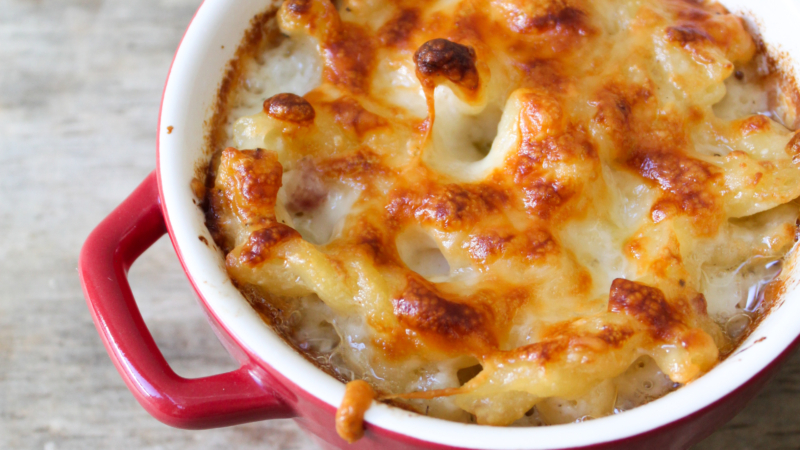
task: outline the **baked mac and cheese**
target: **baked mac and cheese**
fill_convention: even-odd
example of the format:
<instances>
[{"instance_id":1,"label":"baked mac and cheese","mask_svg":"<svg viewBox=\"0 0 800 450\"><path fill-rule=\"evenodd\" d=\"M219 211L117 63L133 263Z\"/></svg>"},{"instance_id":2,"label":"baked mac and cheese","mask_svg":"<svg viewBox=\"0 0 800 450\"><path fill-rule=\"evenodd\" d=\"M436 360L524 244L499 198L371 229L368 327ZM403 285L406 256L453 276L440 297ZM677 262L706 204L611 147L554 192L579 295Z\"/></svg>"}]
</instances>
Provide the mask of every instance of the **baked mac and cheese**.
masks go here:
<instances>
[{"instance_id":1,"label":"baked mac and cheese","mask_svg":"<svg viewBox=\"0 0 800 450\"><path fill-rule=\"evenodd\" d=\"M301 352L342 381L363 380L382 398L424 414L451 420L494 425L541 425L587 420L630 409L696 379L731 351L767 302L783 257L794 246L800 189L800 139L796 133L798 96L791 79L780 73L744 20L715 3L689 0L285 0L276 12L258 18L223 90L215 128L214 153L206 181L208 222L234 282L271 325Z\"/></svg>"}]
</instances>

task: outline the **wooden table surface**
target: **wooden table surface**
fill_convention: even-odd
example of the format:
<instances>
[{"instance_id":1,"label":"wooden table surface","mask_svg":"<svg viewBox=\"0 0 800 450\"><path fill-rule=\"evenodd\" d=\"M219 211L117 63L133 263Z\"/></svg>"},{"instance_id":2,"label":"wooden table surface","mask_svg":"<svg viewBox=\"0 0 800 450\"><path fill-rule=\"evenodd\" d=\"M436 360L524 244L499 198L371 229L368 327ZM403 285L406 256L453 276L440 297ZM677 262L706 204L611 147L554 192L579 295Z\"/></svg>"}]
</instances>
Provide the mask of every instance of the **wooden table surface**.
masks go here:
<instances>
[{"instance_id":1,"label":"wooden table surface","mask_svg":"<svg viewBox=\"0 0 800 450\"><path fill-rule=\"evenodd\" d=\"M89 231L154 169L156 124L162 88L175 47L200 0L0 0L0 449L230 449L311 449L317 446L289 419L207 431L183 431L164 426L146 413L127 390L102 347L85 304L76 269L78 252ZM210 330L168 241L162 238L131 270L131 283L144 317L163 353L179 374L191 377L221 372L235 367ZM795 355L768 386L741 414L695 449L800 449L800 355Z\"/></svg>"}]
</instances>

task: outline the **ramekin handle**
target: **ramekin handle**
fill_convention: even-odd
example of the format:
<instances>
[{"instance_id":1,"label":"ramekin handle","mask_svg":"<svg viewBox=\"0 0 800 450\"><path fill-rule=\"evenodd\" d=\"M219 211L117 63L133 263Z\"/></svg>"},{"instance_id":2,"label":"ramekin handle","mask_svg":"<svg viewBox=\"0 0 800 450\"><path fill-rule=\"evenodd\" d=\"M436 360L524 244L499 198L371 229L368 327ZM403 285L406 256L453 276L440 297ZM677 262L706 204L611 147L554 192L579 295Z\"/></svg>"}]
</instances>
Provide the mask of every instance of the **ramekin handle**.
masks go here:
<instances>
[{"instance_id":1,"label":"ramekin handle","mask_svg":"<svg viewBox=\"0 0 800 450\"><path fill-rule=\"evenodd\" d=\"M200 429L220 427L273 418L286 418L294 415L292 409L268 386L263 385L247 365L231 372L197 379L187 379L179 376L171 369L155 343L141 316L127 280L127 272L134 261L167 232L159 198L156 173L152 172L129 197L98 225L88 238L80 252L79 271L85 295L97 329L113 362L130 390L143 407L158 420L175 427L189 429Z\"/></svg>"}]
</instances>

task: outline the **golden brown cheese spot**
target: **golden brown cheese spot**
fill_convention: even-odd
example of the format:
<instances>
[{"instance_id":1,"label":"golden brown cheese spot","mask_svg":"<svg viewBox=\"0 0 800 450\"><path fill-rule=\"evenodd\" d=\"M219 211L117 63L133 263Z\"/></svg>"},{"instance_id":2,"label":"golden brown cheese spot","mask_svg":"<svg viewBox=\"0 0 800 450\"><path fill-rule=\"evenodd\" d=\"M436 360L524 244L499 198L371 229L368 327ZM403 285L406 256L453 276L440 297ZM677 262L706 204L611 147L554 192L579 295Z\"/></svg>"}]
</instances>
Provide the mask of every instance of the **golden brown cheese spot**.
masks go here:
<instances>
[{"instance_id":1,"label":"golden brown cheese spot","mask_svg":"<svg viewBox=\"0 0 800 450\"><path fill-rule=\"evenodd\" d=\"M275 256L273 250L283 243L293 239L301 239L300 234L292 228L284 224L275 222L266 227L253 232L244 245L239 260L240 264L252 266L255 266Z\"/></svg>"},{"instance_id":2,"label":"golden brown cheese spot","mask_svg":"<svg viewBox=\"0 0 800 450\"><path fill-rule=\"evenodd\" d=\"M643 259L646 253L642 243L637 239L632 239L624 245L624 252L626 256L630 259L634 260L638 260Z\"/></svg>"},{"instance_id":3,"label":"golden brown cheese spot","mask_svg":"<svg viewBox=\"0 0 800 450\"><path fill-rule=\"evenodd\" d=\"M630 337L634 335L634 331L626 327L607 325L602 328L600 333L596 336L607 345L616 348L620 348Z\"/></svg>"},{"instance_id":4,"label":"golden brown cheese spot","mask_svg":"<svg viewBox=\"0 0 800 450\"><path fill-rule=\"evenodd\" d=\"M677 329L681 327L680 316L678 312L667 300L664 294L660 289L640 283L618 278L613 281L611 287L608 308L609 312L623 313L632 316L645 326L648 331L655 339L668 340L675 337Z\"/></svg>"},{"instance_id":5,"label":"golden brown cheese spot","mask_svg":"<svg viewBox=\"0 0 800 450\"><path fill-rule=\"evenodd\" d=\"M402 9L379 30L378 34L380 39L384 46L391 47L402 47L406 45L412 32L419 27L420 21L420 12L416 9Z\"/></svg>"},{"instance_id":6,"label":"golden brown cheese spot","mask_svg":"<svg viewBox=\"0 0 800 450\"><path fill-rule=\"evenodd\" d=\"M393 192L386 208L391 218L395 220L402 220L413 217L420 222L431 223L444 230L457 230L476 223L483 217L492 212L499 210L503 204L508 203L508 196L503 191L490 185L432 184L425 189L421 186L415 190L408 188L401 188Z\"/></svg>"},{"instance_id":7,"label":"golden brown cheese spot","mask_svg":"<svg viewBox=\"0 0 800 450\"><path fill-rule=\"evenodd\" d=\"M697 61L704 63L713 63L715 58L704 49L705 44L714 42L711 37L705 30L693 24L689 23L678 26L668 27L665 33L667 41L680 46L691 53Z\"/></svg>"},{"instance_id":8,"label":"golden brown cheese spot","mask_svg":"<svg viewBox=\"0 0 800 450\"><path fill-rule=\"evenodd\" d=\"M388 235L378 226L366 218L362 217L349 230L347 236L347 245L357 247L364 251L377 266L397 266L401 264L400 259L397 253L395 243L390 240Z\"/></svg>"},{"instance_id":9,"label":"golden brown cheese spot","mask_svg":"<svg viewBox=\"0 0 800 450\"><path fill-rule=\"evenodd\" d=\"M493 260L500 254L503 254L508 244L514 237L512 234L501 234L494 231L490 231L484 234L476 234L471 237L468 245L468 249L471 259L478 263L489 263Z\"/></svg>"},{"instance_id":10,"label":"golden brown cheese spot","mask_svg":"<svg viewBox=\"0 0 800 450\"><path fill-rule=\"evenodd\" d=\"M690 24L686 24L688 25L669 27L666 30L666 37L669 42L673 42L685 47L691 43L705 41L710 41L711 39L706 31Z\"/></svg>"},{"instance_id":11,"label":"golden brown cheese spot","mask_svg":"<svg viewBox=\"0 0 800 450\"><path fill-rule=\"evenodd\" d=\"M344 397L341 404L337 410L335 418L336 430L340 437L351 444L362 438L364 433L363 420L365 414L375 397L375 393L370 385L366 382L362 380L355 380L347 383Z\"/></svg>"},{"instance_id":12,"label":"golden brown cheese spot","mask_svg":"<svg viewBox=\"0 0 800 450\"><path fill-rule=\"evenodd\" d=\"M681 0L672 2L675 4L677 12L677 18L692 21L701 21L709 19L715 14L723 14L728 13L722 5L715 3L703 3L692 0Z\"/></svg>"},{"instance_id":13,"label":"golden brown cheese spot","mask_svg":"<svg viewBox=\"0 0 800 450\"><path fill-rule=\"evenodd\" d=\"M763 177L763 173L762 172L758 172L753 176L751 184L753 187L757 186Z\"/></svg>"},{"instance_id":14,"label":"golden brown cheese spot","mask_svg":"<svg viewBox=\"0 0 800 450\"><path fill-rule=\"evenodd\" d=\"M558 40L558 35L570 35L579 36L588 34L591 30L586 13L579 8L575 2L564 0L549 0L532 2L521 0L513 0L499 3L504 10L509 27L516 33L527 34L550 34L552 40Z\"/></svg>"},{"instance_id":15,"label":"golden brown cheese spot","mask_svg":"<svg viewBox=\"0 0 800 450\"><path fill-rule=\"evenodd\" d=\"M341 29L342 25L338 12L333 4L327 0L287 0L282 3L277 15L281 28L290 33L303 29L307 34L315 37L323 43L336 38Z\"/></svg>"},{"instance_id":16,"label":"golden brown cheese spot","mask_svg":"<svg viewBox=\"0 0 800 450\"><path fill-rule=\"evenodd\" d=\"M530 263L540 260L548 256L559 252L559 247L552 236L547 230L534 228L518 233L511 231L501 231L491 230L484 232L474 232L466 246L472 260L479 264L488 265L499 258L521 258Z\"/></svg>"},{"instance_id":17,"label":"golden brown cheese spot","mask_svg":"<svg viewBox=\"0 0 800 450\"><path fill-rule=\"evenodd\" d=\"M604 126L611 135L618 141L618 145L623 148L631 145L631 140L635 140L641 130L635 128L646 128L647 124L637 120L638 115L634 114L635 109L643 109L653 104L654 96L649 86L641 85L629 85L611 84L604 87L598 94L597 102L598 110L595 120Z\"/></svg>"},{"instance_id":18,"label":"golden brown cheese spot","mask_svg":"<svg viewBox=\"0 0 800 450\"><path fill-rule=\"evenodd\" d=\"M447 39L437 38L424 43L414 54L414 59L416 66L417 76L427 89L432 89L441 78L446 79L468 90L475 91L480 87L480 79L476 65L476 54L474 48L453 42Z\"/></svg>"},{"instance_id":19,"label":"golden brown cheese spot","mask_svg":"<svg viewBox=\"0 0 800 450\"><path fill-rule=\"evenodd\" d=\"M519 243L519 252L526 260L531 261L542 259L548 255L557 253L559 250L559 246L548 231L540 229L530 229L519 236L515 243Z\"/></svg>"},{"instance_id":20,"label":"golden brown cheese spot","mask_svg":"<svg viewBox=\"0 0 800 450\"><path fill-rule=\"evenodd\" d=\"M361 93L367 90L374 60L374 41L365 30L355 24L342 21L334 4L328 0L288 0L282 4L278 15L280 26L284 31L293 32L301 29L317 39L321 55L325 61L324 78L331 83L352 92Z\"/></svg>"},{"instance_id":21,"label":"golden brown cheese spot","mask_svg":"<svg viewBox=\"0 0 800 450\"><path fill-rule=\"evenodd\" d=\"M515 349L510 354L515 358L530 362L535 362L541 365L561 360L570 352L574 352L602 354L613 348L620 348L635 334L634 330L625 326L608 324L603 326L598 333L579 332L573 329L572 324L568 322L557 325L547 332L545 337L542 341Z\"/></svg>"},{"instance_id":22,"label":"golden brown cheese spot","mask_svg":"<svg viewBox=\"0 0 800 450\"><path fill-rule=\"evenodd\" d=\"M381 350L388 361L399 361L410 356L418 353L419 343L415 341L414 337L407 333L407 330L398 327L391 330L386 330L389 335L383 334L379 334L372 338L372 343L376 348Z\"/></svg>"},{"instance_id":23,"label":"golden brown cheese spot","mask_svg":"<svg viewBox=\"0 0 800 450\"><path fill-rule=\"evenodd\" d=\"M588 37L595 34L595 29L590 23L589 17L578 1L562 0L548 0L532 2L525 0L507 0L502 2L492 2L492 5L499 9L509 30L515 33L526 42L528 53L547 58L558 58L564 53L580 47L588 41Z\"/></svg>"},{"instance_id":24,"label":"golden brown cheese spot","mask_svg":"<svg viewBox=\"0 0 800 450\"><path fill-rule=\"evenodd\" d=\"M572 165L576 167L590 168L597 156L593 146L581 130L571 126L565 126L561 108L554 98L535 94L524 96L524 105L520 113L519 127L521 136L521 143L518 151L507 159L505 169L511 176L517 190L521 188L523 195L523 203L529 212L543 219L548 219L557 210L579 192L581 185L593 174L585 172L573 177L559 176L556 167L560 165Z\"/></svg>"},{"instance_id":25,"label":"golden brown cheese spot","mask_svg":"<svg viewBox=\"0 0 800 450\"><path fill-rule=\"evenodd\" d=\"M244 221L247 226L252 226L259 222L274 220L274 208L276 203L277 193L282 184L282 167L277 158L277 154L262 149L241 151L234 148L227 148L222 153L217 183L222 182L225 195L235 213Z\"/></svg>"},{"instance_id":26,"label":"golden brown cheese spot","mask_svg":"<svg viewBox=\"0 0 800 450\"><path fill-rule=\"evenodd\" d=\"M714 219L718 214L720 208L719 199L712 189L713 183L720 178L713 172L710 165L699 160L684 155L676 151L651 150L635 153L626 163L633 168L643 177L657 182L662 190L671 194L661 198L652 208L652 217L655 223L678 213L683 213L691 216L700 230L706 232L714 231L716 223Z\"/></svg>"},{"instance_id":27,"label":"golden brown cheese spot","mask_svg":"<svg viewBox=\"0 0 800 450\"><path fill-rule=\"evenodd\" d=\"M796 164L800 163L800 132L799 132L794 134L794 135L791 139L787 144L786 148L786 152L792 157L792 163Z\"/></svg>"},{"instance_id":28,"label":"golden brown cheese spot","mask_svg":"<svg viewBox=\"0 0 800 450\"><path fill-rule=\"evenodd\" d=\"M753 115L743 120L738 123L738 130L741 136L747 136L768 130L771 127L769 119L761 115Z\"/></svg>"},{"instance_id":29,"label":"golden brown cheese spot","mask_svg":"<svg viewBox=\"0 0 800 450\"><path fill-rule=\"evenodd\" d=\"M558 254L560 247L548 230L532 228L519 233L512 231L501 231L491 230L483 232L474 232L465 246L472 260L479 264L490 264L499 258L520 258L529 263L539 261L550 255Z\"/></svg>"},{"instance_id":30,"label":"golden brown cheese spot","mask_svg":"<svg viewBox=\"0 0 800 450\"><path fill-rule=\"evenodd\" d=\"M446 229L467 222L475 222L486 209L486 205L481 202L479 198L467 189L457 184L449 184L438 188L425 197L414 213L421 221L427 221L439 224Z\"/></svg>"},{"instance_id":31,"label":"golden brown cheese spot","mask_svg":"<svg viewBox=\"0 0 800 450\"><path fill-rule=\"evenodd\" d=\"M332 83L358 93L367 91L374 60L374 54L373 39L361 29L352 24L345 24L337 39L327 42L323 49L323 53L327 62L325 73L326 78Z\"/></svg>"},{"instance_id":32,"label":"golden brown cheese spot","mask_svg":"<svg viewBox=\"0 0 800 450\"><path fill-rule=\"evenodd\" d=\"M556 209L568 200L574 194L568 188L557 181L551 182L545 179L537 179L527 183L523 189L525 206L529 211L543 219L548 219Z\"/></svg>"},{"instance_id":33,"label":"golden brown cheese spot","mask_svg":"<svg viewBox=\"0 0 800 450\"><path fill-rule=\"evenodd\" d=\"M683 122L676 118L655 119L651 89L647 86L613 84L604 87L599 93L598 111L595 120L602 123L614 140L621 160L641 176L656 182L664 194L651 209L651 218L655 223L677 214L684 214L690 217L696 232L707 235L714 233L722 219L721 199L719 190L722 177L710 164L688 156L683 152L689 145Z\"/></svg>"},{"instance_id":34,"label":"golden brown cheese spot","mask_svg":"<svg viewBox=\"0 0 800 450\"><path fill-rule=\"evenodd\" d=\"M401 295L392 300L394 313L403 324L414 330L440 338L446 347L458 347L462 349L473 347L481 348L486 345L495 346L497 342L488 327L489 322L488 311L481 311L466 303L457 303L443 298L432 285L409 275L407 279L407 284Z\"/></svg>"},{"instance_id":35,"label":"golden brown cheese spot","mask_svg":"<svg viewBox=\"0 0 800 450\"><path fill-rule=\"evenodd\" d=\"M264 112L275 119L300 124L308 124L314 121L315 113L313 106L308 101L301 97L290 93L282 93L265 100L263 107Z\"/></svg>"},{"instance_id":36,"label":"golden brown cheese spot","mask_svg":"<svg viewBox=\"0 0 800 450\"><path fill-rule=\"evenodd\" d=\"M361 137L368 132L388 125L388 121L382 117L367 110L357 101L350 97L343 97L333 102L328 105L333 113L335 122L347 130L355 132L357 136Z\"/></svg>"},{"instance_id":37,"label":"golden brown cheese spot","mask_svg":"<svg viewBox=\"0 0 800 450\"><path fill-rule=\"evenodd\" d=\"M746 62L751 58L756 49L755 43L747 30L742 18L730 14L720 4L694 5L684 2L673 2L673 9L676 9L677 15L682 21L674 27L668 28L667 38L702 57L699 51L703 42L713 43L713 45L725 51L727 58L734 62Z\"/></svg>"},{"instance_id":38,"label":"golden brown cheese spot","mask_svg":"<svg viewBox=\"0 0 800 450\"><path fill-rule=\"evenodd\" d=\"M524 361L533 362L537 362L541 364L545 364L562 358L564 354L569 348L569 338L561 337L558 338L545 340L537 343L515 349L514 354Z\"/></svg>"},{"instance_id":39,"label":"golden brown cheese spot","mask_svg":"<svg viewBox=\"0 0 800 450\"><path fill-rule=\"evenodd\" d=\"M547 96L529 93L521 97L520 101L524 104L519 116L520 120L519 125L522 136L523 152L530 152L529 148L536 145L540 138L556 134L560 134L563 130L562 120L563 116L561 106L555 98Z\"/></svg>"},{"instance_id":40,"label":"golden brown cheese spot","mask_svg":"<svg viewBox=\"0 0 800 450\"><path fill-rule=\"evenodd\" d=\"M672 232L664 246L656 250L652 250L648 251L649 241L648 233L642 233L631 239L625 244L623 250L628 258L635 260L647 265L647 270L654 275L663 279L668 279L677 272L680 277L684 276L682 272L683 271L682 258L680 254L680 245L678 239Z\"/></svg>"},{"instance_id":41,"label":"golden brown cheese spot","mask_svg":"<svg viewBox=\"0 0 800 450\"><path fill-rule=\"evenodd\" d=\"M579 164L596 158L595 152L589 142L569 134L565 134L555 137L548 137L542 140L534 140L524 139L518 152L509 158L506 164L506 170L511 172L512 178L515 185L522 190L524 203L528 211L542 218L547 219L558 209L577 193L580 184L586 180L568 178L562 177L558 178L553 170L555 163L568 164L572 163Z\"/></svg>"},{"instance_id":42,"label":"golden brown cheese spot","mask_svg":"<svg viewBox=\"0 0 800 450\"><path fill-rule=\"evenodd\" d=\"M312 4L312 0L286 0L285 3L286 4L285 8L290 12L297 15L301 15L307 13L311 8Z\"/></svg>"},{"instance_id":43,"label":"golden brown cheese spot","mask_svg":"<svg viewBox=\"0 0 800 450\"><path fill-rule=\"evenodd\" d=\"M705 113L700 107L692 105L687 112L687 118L688 122L694 125L700 124L705 118Z\"/></svg>"},{"instance_id":44,"label":"golden brown cheese spot","mask_svg":"<svg viewBox=\"0 0 800 450\"><path fill-rule=\"evenodd\" d=\"M390 173L390 169L384 165L382 157L367 148L360 148L353 153L321 160L316 166L327 177L333 179L338 179L345 178L357 180L363 180L382 175L386 175Z\"/></svg>"},{"instance_id":45,"label":"golden brown cheese spot","mask_svg":"<svg viewBox=\"0 0 800 450\"><path fill-rule=\"evenodd\" d=\"M517 31L523 33L528 33L534 31L541 33L567 34L584 35L588 33L589 28L585 20L586 16L584 12L574 7L566 6L563 3L559 5L554 4L545 14L530 18L522 23L518 23L519 27Z\"/></svg>"},{"instance_id":46,"label":"golden brown cheese spot","mask_svg":"<svg viewBox=\"0 0 800 450\"><path fill-rule=\"evenodd\" d=\"M554 93L564 93L569 85L569 78L565 76L558 60L546 59L533 59L531 60L522 60L517 62L518 66L523 72L526 85L536 86Z\"/></svg>"},{"instance_id":47,"label":"golden brown cheese spot","mask_svg":"<svg viewBox=\"0 0 800 450\"><path fill-rule=\"evenodd\" d=\"M269 202L275 198L278 190L281 186L282 168L277 161L277 155L273 152L268 152L261 149L240 151L229 147L223 153L223 161L231 161L244 198L251 202Z\"/></svg>"}]
</instances>

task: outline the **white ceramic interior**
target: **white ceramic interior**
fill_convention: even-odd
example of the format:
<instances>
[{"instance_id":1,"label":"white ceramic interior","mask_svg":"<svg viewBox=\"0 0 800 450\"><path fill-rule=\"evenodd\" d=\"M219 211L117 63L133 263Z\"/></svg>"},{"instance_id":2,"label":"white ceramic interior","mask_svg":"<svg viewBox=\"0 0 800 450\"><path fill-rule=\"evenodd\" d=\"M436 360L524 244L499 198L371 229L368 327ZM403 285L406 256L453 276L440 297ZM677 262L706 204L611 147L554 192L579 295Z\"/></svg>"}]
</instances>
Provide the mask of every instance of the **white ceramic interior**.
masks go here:
<instances>
[{"instance_id":1,"label":"white ceramic interior","mask_svg":"<svg viewBox=\"0 0 800 450\"><path fill-rule=\"evenodd\" d=\"M199 241L198 235L211 240L200 211L193 202L190 187L196 165L204 155L204 123L212 114L218 86L226 67L254 15L266 9L270 2L251 0L205 0L192 22L176 55L164 93L158 140L160 181L176 248L180 253L188 274L210 309L237 341L307 392L334 406L340 404L344 391L343 384L316 368L287 345L262 321L228 279L220 255ZM656 401L624 413L583 423L535 428L501 428L454 423L410 413L376 402L366 415L367 421L382 428L436 443L469 448L551 448L578 447L632 436L673 422L720 399L758 373L783 351L800 333L800 292L793 283L777 313L770 314L740 348L752 347L729 358L700 379ZM800 41L797 37L798 2L790 0L729 0L722 2L732 10L754 18L772 49L800 56ZM799 64L788 64L798 73ZM170 134L166 128L175 127Z\"/></svg>"}]
</instances>

